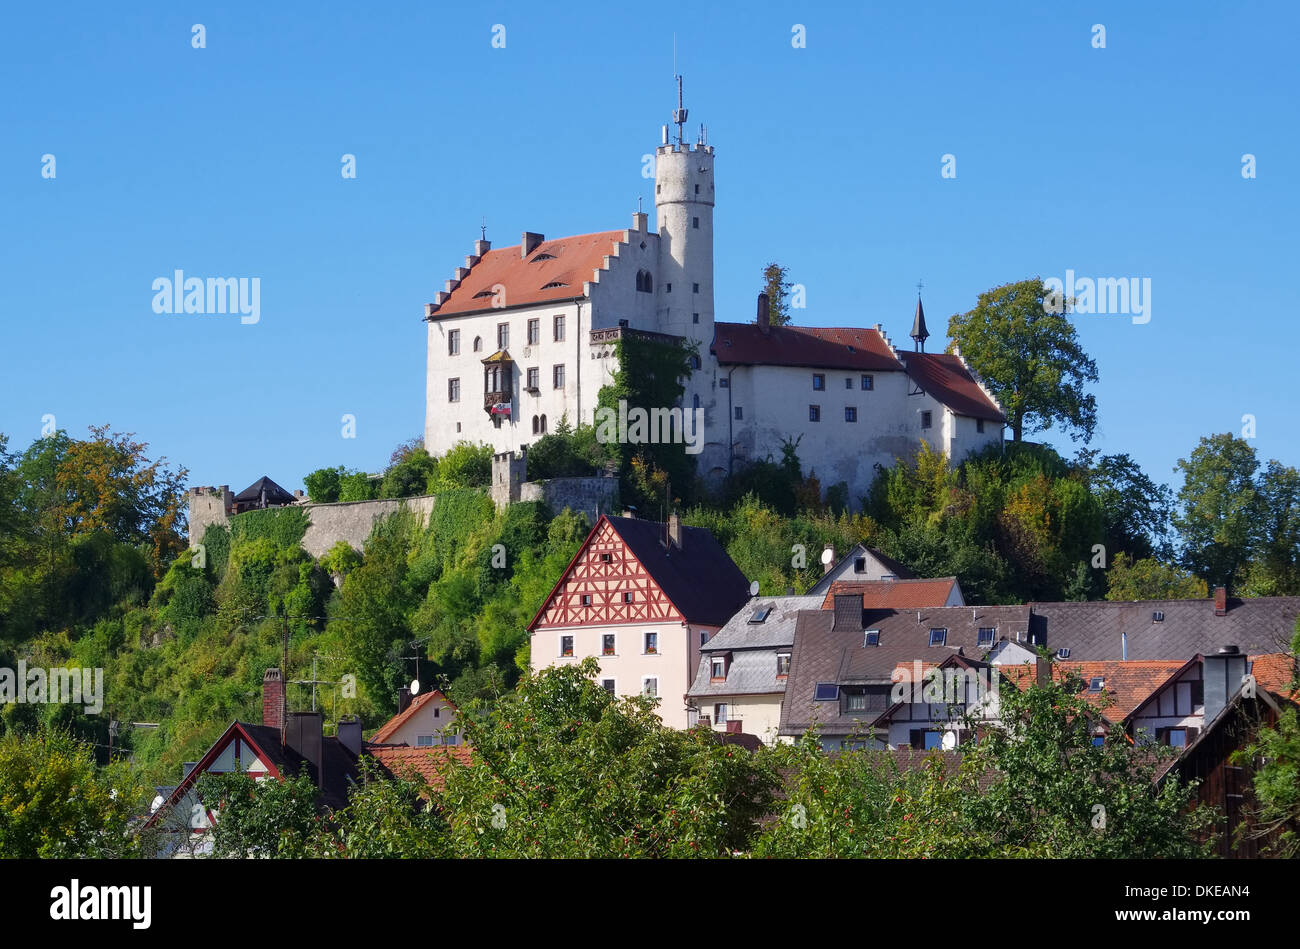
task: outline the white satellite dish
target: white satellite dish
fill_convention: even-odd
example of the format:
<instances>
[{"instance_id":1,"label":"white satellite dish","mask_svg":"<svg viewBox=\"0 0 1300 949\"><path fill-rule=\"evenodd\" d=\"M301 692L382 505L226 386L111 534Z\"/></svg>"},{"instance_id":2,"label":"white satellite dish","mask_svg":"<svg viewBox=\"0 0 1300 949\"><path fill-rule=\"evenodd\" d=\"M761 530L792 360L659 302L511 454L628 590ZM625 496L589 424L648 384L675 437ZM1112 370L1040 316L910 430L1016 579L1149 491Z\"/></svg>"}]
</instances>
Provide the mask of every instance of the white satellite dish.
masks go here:
<instances>
[{"instance_id":1,"label":"white satellite dish","mask_svg":"<svg viewBox=\"0 0 1300 949\"><path fill-rule=\"evenodd\" d=\"M833 558L833 551L829 548L823 550L821 557L821 562L825 565L831 565Z\"/></svg>"},{"instance_id":2,"label":"white satellite dish","mask_svg":"<svg viewBox=\"0 0 1300 949\"><path fill-rule=\"evenodd\" d=\"M410 691L413 696L419 693L421 685L417 677L410 682Z\"/></svg>"},{"instance_id":3,"label":"white satellite dish","mask_svg":"<svg viewBox=\"0 0 1300 949\"><path fill-rule=\"evenodd\" d=\"M760 586L758 581L752 581L749 588L749 592L751 597L757 596L759 592L759 586Z\"/></svg>"}]
</instances>

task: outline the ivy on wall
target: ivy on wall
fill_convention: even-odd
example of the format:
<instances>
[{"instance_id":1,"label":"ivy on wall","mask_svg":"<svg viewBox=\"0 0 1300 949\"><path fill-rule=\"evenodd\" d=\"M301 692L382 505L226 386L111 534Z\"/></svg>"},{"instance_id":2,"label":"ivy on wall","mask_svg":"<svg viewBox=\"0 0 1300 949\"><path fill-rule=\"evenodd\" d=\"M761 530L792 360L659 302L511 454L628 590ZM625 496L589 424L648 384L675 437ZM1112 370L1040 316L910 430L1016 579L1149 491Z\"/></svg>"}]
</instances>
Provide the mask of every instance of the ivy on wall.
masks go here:
<instances>
[{"instance_id":1,"label":"ivy on wall","mask_svg":"<svg viewBox=\"0 0 1300 949\"><path fill-rule=\"evenodd\" d=\"M279 547L293 548L299 546L311 522L304 508L293 506L244 512L231 518L230 525L232 544L239 545L263 538L271 540Z\"/></svg>"}]
</instances>

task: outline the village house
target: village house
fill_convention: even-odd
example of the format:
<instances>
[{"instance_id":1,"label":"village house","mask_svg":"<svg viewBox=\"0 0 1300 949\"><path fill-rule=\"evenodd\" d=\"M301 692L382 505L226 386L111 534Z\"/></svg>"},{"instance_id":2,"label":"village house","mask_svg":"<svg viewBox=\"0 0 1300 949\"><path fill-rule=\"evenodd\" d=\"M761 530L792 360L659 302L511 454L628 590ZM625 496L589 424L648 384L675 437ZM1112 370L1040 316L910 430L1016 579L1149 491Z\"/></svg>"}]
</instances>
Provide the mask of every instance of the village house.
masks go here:
<instances>
[{"instance_id":1,"label":"village house","mask_svg":"<svg viewBox=\"0 0 1300 949\"><path fill-rule=\"evenodd\" d=\"M916 575L900 562L889 557L878 549L860 543L852 548L847 555L837 562L834 545L826 544L821 557L824 568L823 576L807 591L807 595L825 595L833 583L843 580L866 581L879 581L916 579Z\"/></svg>"}]
</instances>

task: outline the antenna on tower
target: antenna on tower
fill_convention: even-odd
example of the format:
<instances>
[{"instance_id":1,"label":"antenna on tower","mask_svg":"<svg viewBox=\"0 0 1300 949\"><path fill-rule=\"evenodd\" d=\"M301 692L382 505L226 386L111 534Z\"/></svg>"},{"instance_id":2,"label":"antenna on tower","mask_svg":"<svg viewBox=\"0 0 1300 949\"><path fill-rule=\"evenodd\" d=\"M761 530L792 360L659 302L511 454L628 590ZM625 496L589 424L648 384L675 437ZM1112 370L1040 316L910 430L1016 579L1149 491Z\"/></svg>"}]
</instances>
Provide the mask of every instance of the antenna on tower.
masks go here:
<instances>
[{"instance_id":1,"label":"antenna on tower","mask_svg":"<svg viewBox=\"0 0 1300 949\"><path fill-rule=\"evenodd\" d=\"M684 145L683 128L687 120L688 112L683 106L682 79L681 75L676 75L677 91L678 104L673 116L673 123L677 125L678 129L678 145Z\"/></svg>"},{"instance_id":2,"label":"antenna on tower","mask_svg":"<svg viewBox=\"0 0 1300 949\"><path fill-rule=\"evenodd\" d=\"M486 220L485 216L481 218L481 239L486 241Z\"/></svg>"}]
</instances>

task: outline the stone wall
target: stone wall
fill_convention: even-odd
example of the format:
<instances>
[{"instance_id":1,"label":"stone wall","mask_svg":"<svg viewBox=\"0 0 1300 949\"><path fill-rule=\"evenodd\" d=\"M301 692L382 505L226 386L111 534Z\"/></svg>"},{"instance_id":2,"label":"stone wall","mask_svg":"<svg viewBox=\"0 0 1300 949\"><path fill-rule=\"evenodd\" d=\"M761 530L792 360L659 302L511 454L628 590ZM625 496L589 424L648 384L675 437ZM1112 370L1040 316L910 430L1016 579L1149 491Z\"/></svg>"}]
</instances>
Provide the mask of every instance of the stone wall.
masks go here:
<instances>
[{"instance_id":1,"label":"stone wall","mask_svg":"<svg viewBox=\"0 0 1300 949\"><path fill-rule=\"evenodd\" d=\"M415 512L422 522L426 523L436 501L433 495L407 498L303 505L311 521L302 541L303 548L314 557L320 558L341 539L360 552L377 521L402 509Z\"/></svg>"},{"instance_id":2,"label":"stone wall","mask_svg":"<svg viewBox=\"0 0 1300 949\"><path fill-rule=\"evenodd\" d=\"M618 480L613 477L573 477L534 482L524 482L520 487L520 501L543 501L557 514L567 507L575 512L581 511L586 514L589 524L594 525L600 514L618 513Z\"/></svg>"}]
</instances>

